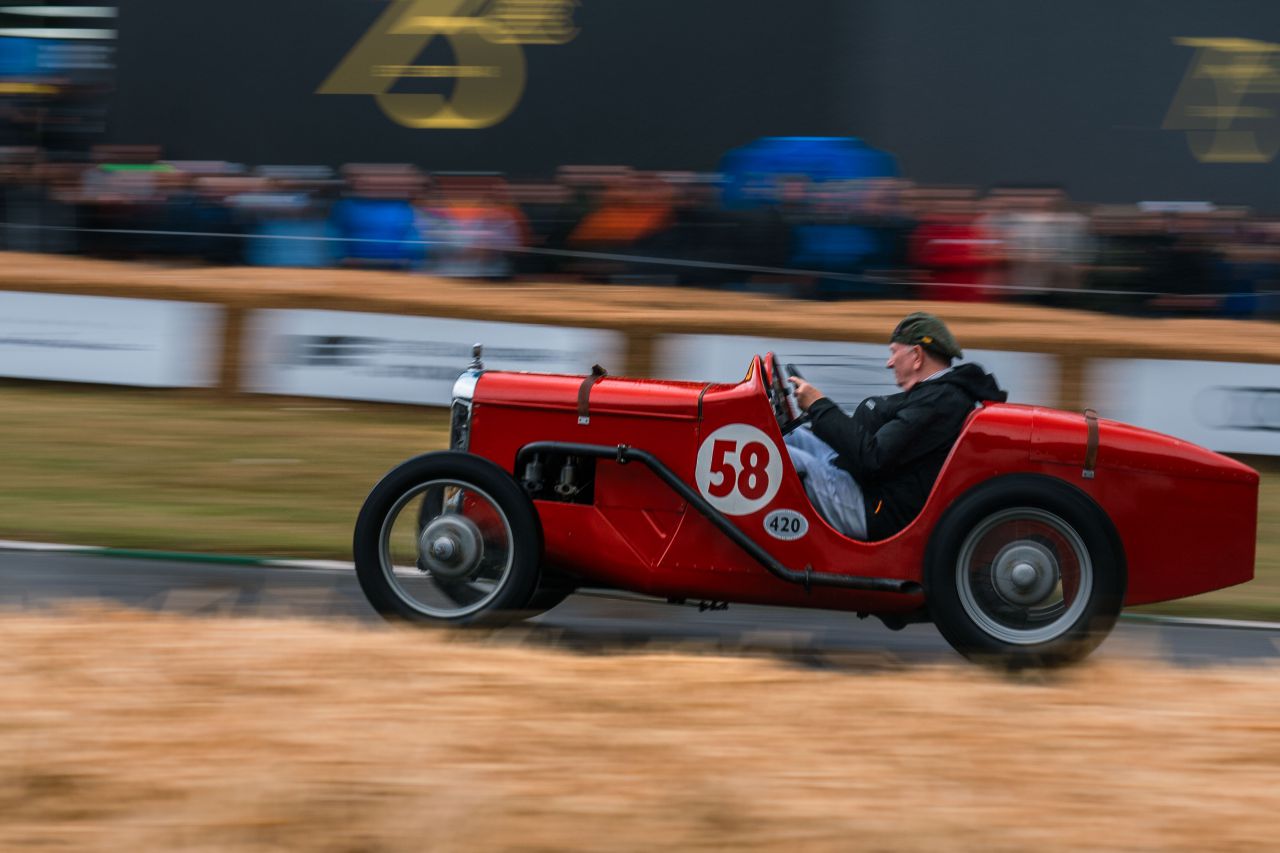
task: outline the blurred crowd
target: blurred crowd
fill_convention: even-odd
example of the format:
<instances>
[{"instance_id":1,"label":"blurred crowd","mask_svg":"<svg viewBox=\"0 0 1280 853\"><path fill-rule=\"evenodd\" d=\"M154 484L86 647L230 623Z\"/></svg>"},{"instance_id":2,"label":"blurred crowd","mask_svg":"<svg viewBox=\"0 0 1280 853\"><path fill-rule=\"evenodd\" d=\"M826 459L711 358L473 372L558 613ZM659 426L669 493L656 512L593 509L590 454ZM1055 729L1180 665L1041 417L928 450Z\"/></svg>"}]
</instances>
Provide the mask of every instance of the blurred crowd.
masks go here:
<instances>
[{"instance_id":1,"label":"blurred crowd","mask_svg":"<svg viewBox=\"0 0 1280 853\"><path fill-rule=\"evenodd\" d=\"M720 174L640 171L624 166L564 166L545 179L521 180L495 173L427 173L411 165L265 166L166 160L151 146L99 146L85 162L49 162L37 148L0 148L0 249L174 263L241 264L278 267L337 266L415 271L442 276L684 285L776 293L815 299L878 297L1034 302L1121 312L1272 316L1280 311L1280 221L1206 203L1139 203L1121 206L1076 204L1059 188L922 186L897 177L819 182L801 175L762 175L731 197Z\"/></svg>"}]
</instances>

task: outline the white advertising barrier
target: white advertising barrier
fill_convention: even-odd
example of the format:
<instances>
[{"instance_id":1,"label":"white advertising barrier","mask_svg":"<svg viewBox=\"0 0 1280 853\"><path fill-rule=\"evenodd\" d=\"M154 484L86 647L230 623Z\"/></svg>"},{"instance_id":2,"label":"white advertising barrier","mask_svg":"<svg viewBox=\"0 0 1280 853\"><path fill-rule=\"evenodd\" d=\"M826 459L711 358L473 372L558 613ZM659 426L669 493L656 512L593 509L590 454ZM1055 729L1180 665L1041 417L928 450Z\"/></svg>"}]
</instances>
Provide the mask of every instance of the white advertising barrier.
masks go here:
<instances>
[{"instance_id":1,"label":"white advertising barrier","mask_svg":"<svg viewBox=\"0 0 1280 853\"><path fill-rule=\"evenodd\" d=\"M596 362L607 367L621 365L625 350L625 336L613 331L521 324L337 311L272 309L254 311L247 320L245 349L246 389L257 393L448 406L454 383L470 362L473 343L484 343L484 364L488 369L586 374Z\"/></svg>"},{"instance_id":2,"label":"white advertising barrier","mask_svg":"<svg viewBox=\"0 0 1280 853\"><path fill-rule=\"evenodd\" d=\"M1280 455L1280 365L1170 360L1097 359L1090 362L1086 376L1086 403L1097 410L1099 415L1161 432L1222 452Z\"/></svg>"},{"instance_id":3,"label":"white advertising barrier","mask_svg":"<svg viewBox=\"0 0 1280 853\"><path fill-rule=\"evenodd\" d=\"M667 335L659 338L655 358L657 374L665 378L730 382L741 381L754 354L776 353L783 364L793 363L802 376L845 410L852 411L864 398L895 393L899 390L885 365L888 355L888 345L825 341L812 341L756 337L704 335ZM978 363L997 378L1000 387L1008 391L1010 402L1055 406L1060 392L1056 358L1046 354L977 350L965 350L966 360Z\"/></svg>"},{"instance_id":4,"label":"white advertising barrier","mask_svg":"<svg viewBox=\"0 0 1280 853\"><path fill-rule=\"evenodd\" d=\"M202 387L216 384L221 349L223 314L219 306L193 303L124 298L0 291L0 375L13 378L156 387Z\"/></svg>"}]
</instances>

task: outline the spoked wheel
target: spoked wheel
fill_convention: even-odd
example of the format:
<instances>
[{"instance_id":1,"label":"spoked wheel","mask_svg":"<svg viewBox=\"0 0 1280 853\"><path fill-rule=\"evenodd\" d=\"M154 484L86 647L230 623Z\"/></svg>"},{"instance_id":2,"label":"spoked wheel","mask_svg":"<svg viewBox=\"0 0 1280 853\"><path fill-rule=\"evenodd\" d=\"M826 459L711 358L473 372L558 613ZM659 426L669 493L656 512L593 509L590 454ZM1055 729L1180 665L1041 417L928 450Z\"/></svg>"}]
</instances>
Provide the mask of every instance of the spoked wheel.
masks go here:
<instances>
[{"instance_id":1,"label":"spoked wheel","mask_svg":"<svg viewBox=\"0 0 1280 853\"><path fill-rule=\"evenodd\" d=\"M1092 590L1093 568L1089 553L1078 532L1057 515L1036 508L1020 507L998 512L988 517L967 535L956 561L956 584L964 613L990 635L1014 644L1026 645L1054 638L1082 613Z\"/></svg>"},{"instance_id":2,"label":"spoked wheel","mask_svg":"<svg viewBox=\"0 0 1280 853\"><path fill-rule=\"evenodd\" d=\"M426 484L422 491L420 500L414 500L418 508L418 537L427 536L427 528L444 513L446 495L450 501L449 512L457 513L466 495L465 489L439 482ZM441 594L462 602L469 597L468 583L465 577L452 577L448 570L433 570L433 556L430 549L420 548L417 557L417 564L424 576L431 577Z\"/></svg>"},{"instance_id":3,"label":"spoked wheel","mask_svg":"<svg viewBox=\"0 0 1280 853\"><path fill-rule=\"evenodd\" d=\"M1125 572L1119 547L1100 510L1085 495L1058 481L1042 477L1016 476L985 484L962 498L938 525L930 544L926 570L929 605L940 631L958 651L974 659L1015 667L1060 665L1084 658L1107 635L1120 611L1125 590Z\"/></svg>"},{"instance_id":4,"label":"spoked wheel","mask_svg":"<svg viewBox=\"0 0 1280 853\"><path fill-rule=\"evenodd\" d=\"M463 453L441 452L411 459L389 473L374 489L367 500L355 527L354 549L358 581L370 602L382 615L419 621L461 624L499 623L522 616L537 583L540 539L535 512L527 496L506 472L484 459Z\"/></svg>"}]
</instances>

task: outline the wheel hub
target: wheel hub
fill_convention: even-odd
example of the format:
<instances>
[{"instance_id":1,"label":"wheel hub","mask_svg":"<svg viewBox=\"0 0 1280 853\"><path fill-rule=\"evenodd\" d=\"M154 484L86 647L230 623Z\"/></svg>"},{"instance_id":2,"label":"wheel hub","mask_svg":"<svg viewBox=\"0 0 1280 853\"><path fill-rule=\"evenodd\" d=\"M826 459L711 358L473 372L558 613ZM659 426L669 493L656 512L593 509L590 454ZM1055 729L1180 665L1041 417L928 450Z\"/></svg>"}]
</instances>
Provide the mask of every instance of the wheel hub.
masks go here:
<instances>
[{"instance_id":1,"label":"wheel hub","mask_svg":"<svg viewBox=\"0 0 1280 853\"><path fill-rule=\"evenodd\" d=\"M419 567L437 577L453 580L463 579L475 572L479 566L484 549L482 535L477 525L464 515L445 515L435 519L425 526L419 536Z\"/></svg>"},{"instance_id":2,"label":"wheel hub","mask_svg":"<svg viewBox=\"0 0 1280 853\"><path fill-rule=\"evenodd\" d=\"M1019 540L1003 547L992 563L992 583L999 596L1011 604L1026 606L1034 605L1042 601L1052 593L1060 581L1060 572L1057 560L1049 548L1039 542L1027 540Z\"/></svg>"}]
</instances>

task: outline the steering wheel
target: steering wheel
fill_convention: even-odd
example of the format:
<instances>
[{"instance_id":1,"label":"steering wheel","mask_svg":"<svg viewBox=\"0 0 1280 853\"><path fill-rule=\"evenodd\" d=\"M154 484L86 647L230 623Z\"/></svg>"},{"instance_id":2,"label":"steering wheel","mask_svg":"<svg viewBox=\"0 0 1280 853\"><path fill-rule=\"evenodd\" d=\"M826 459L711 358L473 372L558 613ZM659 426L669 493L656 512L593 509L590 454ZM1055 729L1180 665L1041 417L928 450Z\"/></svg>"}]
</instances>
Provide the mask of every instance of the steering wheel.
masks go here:
<instances>
[{"instance_id":1,"label":"steering wheel","mask_svg":"<svg viewBox=\"0 0 1280 853\"><path fill-rule=\"evenodd\" d=\"M799 372L790 364L784 369L775 353L769 352L762 360L765 370L766 392L780 428L784 436L792 431L808 420L808 414L801 411L794 393L794 386L786 379L791 376L800 376Z\"/></svg>"}]
</instances>

